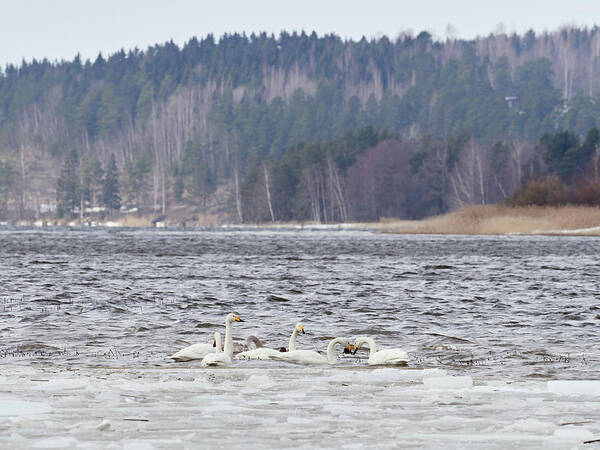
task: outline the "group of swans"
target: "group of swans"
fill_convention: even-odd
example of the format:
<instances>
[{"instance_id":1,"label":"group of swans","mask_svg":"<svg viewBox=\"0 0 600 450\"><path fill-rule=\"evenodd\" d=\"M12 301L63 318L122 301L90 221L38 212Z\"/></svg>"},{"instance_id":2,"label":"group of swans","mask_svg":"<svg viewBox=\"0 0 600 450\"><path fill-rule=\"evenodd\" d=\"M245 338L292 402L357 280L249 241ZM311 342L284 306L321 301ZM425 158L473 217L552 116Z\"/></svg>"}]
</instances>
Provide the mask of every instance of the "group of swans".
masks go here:
<instances>
[{"instance_id":1,"label":"group of swans","mask_svg":"<svg viewBox=\"0 0 600 450\"><path fill-rule=\"evenodd\" d=\"M224 349L221 346L221 334L215 331L213 344L193 344L177 352L169 357L177 361L202 360L201 365L205 367L231 364L232 359L245 360L275 360L306 364L335 364L337 360L334 352L337 344L341 345L345 352L355 354L365 343L369 348L369 358L366 364L373 365L381 365L400 364L405 365L408 361L408 356L406 352L400 349L386 349L377 351L376 345L373 339L369 337L357 337L353 347L348 338L334 338L328 344L326 357L316 351L296 349L296 339L299 333L305 334L303 323L296 324L290 338L288 351L283 347L278 350L263 347L258 338L251 336L245 341L248 347L252 342L257 348L240 352L233 356L234 346L232 335L232 322L244 322L239 316L231 313L226 316L225 324L226 328Z\"/></svg>"},{"instance_id":2,"label":"group of swans","mask_svg":"<svg viewBox=\"0 0 600 450\"><path fill-rule=\"evenodd\" d=\"M190 345L170 356L170 358L178 362L202 359L201 365L206 366L222 365L231 363L234 348L232 334L232 322L244 322L240 317L230 312L226 317L225 323L226 327L225 340L225 344L223 348L221 346L221 336L219 332L215 332L213 344L202 344L202 343Z\"/></svg>"}]
</instances>

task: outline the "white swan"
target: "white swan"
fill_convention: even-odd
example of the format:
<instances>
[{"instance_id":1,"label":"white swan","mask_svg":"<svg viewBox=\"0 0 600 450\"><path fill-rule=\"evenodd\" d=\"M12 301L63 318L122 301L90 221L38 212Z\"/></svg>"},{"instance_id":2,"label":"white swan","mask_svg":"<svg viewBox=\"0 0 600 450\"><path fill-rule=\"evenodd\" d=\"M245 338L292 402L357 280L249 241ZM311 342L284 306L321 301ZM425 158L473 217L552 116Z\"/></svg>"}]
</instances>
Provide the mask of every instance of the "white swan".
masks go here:
<instances>
[{"instance_id":1,"label":"white swan","mask_svg":"<svg viewBox=\"0 0 600 450\"><path fill-rule=\"evenodd\" d=\"M367 364L372 365L388 365L399 364L406 365L409 360L407 353L404 350L396 348L392 349L385 349L378 351L376 349L376 345L373 339L369 337L359 337L355 339L354 351L354 355L363 344L368 344L370 352Z\"/></svg>"},{"instance_id":2,"label":"white swan","mask_svg":"<svg viewBox=\"0 0 600 450\"><path fill-rule=\"evenodd\" d=\"M220 333L216 332L215 334L216 346L216 352L207 354L201 362L201 366L205 367L214 366L226 365L231 363L231 357L225 353L221 349L221 342Z\"/></svg>"},{"instance_id":3,"label":"white swan","mask_svg":"<svg viewBox=\"0 0 600 450\"><path fill-rule=\"evenodd\" d=\"M211 346L211 344L194 344L184 348L181 350L170 356L170 358L178 362L202 359L208 354L216 352L216 339ZM227 333L229 333L230 341L230 347L233 348L231 333L231 323L234 321L243 321L237 316L231 313L226 316L226 345L227 343Z\"/></svg>"},{"instance_id":4,"label":"white swan","mask_svg":"<svg viewBox=\"0 0 600 450\"><path fill-rule=\"evenodd\" d=\"M235 359L252 360L269 360L271 356L278 355L282 351L268 348L258 348L256 349L247 351L239 353L234 357ZM289 351L291 352L296 350L296 338L299 332L305 333L304 328L302 323L297 323L291 335L289 342Z\"/></svg>"},{"instance_id":5,"label":"white swan","mask_svg":"<svg viewBox=\"0 0 600 450\"><path fill-rule=\"evenodd\" d=\"M331 340L327 348L327 357L325 357L319 353L311 350L299 350L283 353L279 353L270 357L272 359L284 361L308 364L335 364L337 360L333 350L337 344L343 345L344 347L349 348L350 344L349 340L345 338L336 338Z\"/></svg>"},{"instance_id":6,"label":"white swan","mask_svg":"<svg viewBox=\"0 0 600 450\"><path fill-rule=\"evenodd\" d=\"M244 322L236 315L231 313L226 316L226 331L224 349L222 353L220 350L220 334L219 337L219 341L216 347L217 348L216 353L208 353L203 359L201 363L202 366L215 366L231 364L233 353L233 348L232 329L231 325L233 321Z\"/></svg>"},{"instance_id":7,"label":"white swan","mask_svg":"<svg viewBox=\"0 0 600 450\"><path fill-rule=\"evenodd\" d=\"M192 360L203 359L207 354L216 352L216 335L219 334L219 350L220 348L220 334L215 332L215 338L212 344L197 343L184 348L169 357L178 362L188 361Z\"/></svg>"}]
</instances>

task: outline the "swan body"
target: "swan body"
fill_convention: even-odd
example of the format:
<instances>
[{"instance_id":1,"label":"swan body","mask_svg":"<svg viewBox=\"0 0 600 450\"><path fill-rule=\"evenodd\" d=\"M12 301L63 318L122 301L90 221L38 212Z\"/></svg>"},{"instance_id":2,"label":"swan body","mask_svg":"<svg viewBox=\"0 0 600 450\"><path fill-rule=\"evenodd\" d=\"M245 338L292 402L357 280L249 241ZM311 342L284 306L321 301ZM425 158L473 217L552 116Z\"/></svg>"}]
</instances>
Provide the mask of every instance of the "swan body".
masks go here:
<instances>
[{"instance_id":1,"label":"swan body","mask_svg":"<svg viewBox=\"0 0 600 450\"><path fill-rule=\"evenodd\" d=\"M281 353L277 350L269 348L260 348L258 349L254 349L239 353L234 356L234 359L241 360L269 360L271 356Z\"/></svg>"},{"instance_id":2,"label":"swan body","mask_svg":"<svg viewBox=\"0 0 600 450\"><path fill-rule=\"evenodd\" d=\"M403 350L398 348L392 349L385 349L377 351L375 341L369 337L360 337L356 339L354 347L354 354L363 344L368 344L369 348L369 358L366 364L373 365L406 365L409 360L407 353Z\"/></svg>"},{"instance_id":3,"label":"swan body","mask_svg":"<svg viewBox=\"0 0 600 450\"><path fill-rule=\"evenodd\" d=\"M170 358L178 362L194 360L201 360L208 354L217 352L217 347L221 352L220 335L219 333L219 343L216 342L216 336L213 344L193 344L181 350L170 356ZM235 321L244 322L239 317L232 313L231 313L226 316L226 335L224 352L232 356L233 343L232 338L231 323ZM226 347L229 343L229 348Z\"/></svg>"},{"instance_id":4,"label":"swan body","mask_svg":"<svg viewBox=\"0 0 600 450\"><path fill-rule=\"evenodd\" d=\"M207 354L201 362L201 366L205 367L214 366L226 365L231 363L231 357L221 351L221 342L220 333L216 332L215 334L216 348L216 352Z\"/></svg>"},{"instance_id":5,"label":"swan body","mask_svg":"<svg viewBox=\"0 0 600 450\"><path fill-rule=\"evenodd\" d=\"M211 353L207 354L205 358L202 360L201 365L203 367L210 367L223 366L228 365L232 363L231 357L221 351L220 353Z\"/></svg>"},{"instance_id":6,"label":"swan body","mask_svg":"<svg viewBox=\"0 0 600 450\"><path fill-rule=\"evenodd\" d=\"M216 343L217 352L207 354L203 359L201 363L202 367L215 366L219 366L231 364L232 360L233 352L232 325L233 321L244 322L236 314L231 313L226 316L226 334L223 352L221 352L220 339L220 334L215 334L216 337L218 335L218 340Z\"/></svg>"},{"instance_id":7,"label":"swan body","mask_svg":"<svg viewBox=\"0 0 600 450\"><path fill-rule=\"evenodd\" d=\"M182 349L170 356L170 358L178 362L188 361L193 360L200 360L204 358L207 354L211 353L215 353L217 348L216 337L214 343L210 344L199 343L191 345ZM218 345L220 350L220 333L219 336L219 341ZM219 333L215 333L215 337L216 335Z\"/></svg>"},{"instance_id":8,"label":"swan body","mask_svg":"<svg viewBox=\"0 0 600 450\"><path fill-rule=\"evenodd\" d=\"M235 359L254 360L267 360L272 359L271 357L279 355L281 352L281 348L280 350L276 350L268 348L258 348L256 349L247 351L239 353L234 357ZM305 333L302 323L297 323L294 329L290 338L289 345L290 352L296 350L296 338L299 332Z\"/></svg>"},{"instance_id":9,"label":"swan body","mask_svg":"<svg viewBox=\"0 0 600 450\"><path fill-rule=\"evenodd\" d=\"M279 353L270 357L271 359L306 364L335 364L337 361L334 351L335 346L338 344L348 347L350 346L349 340L345 338L336 338L331 340L327 348L327 357L326 357L315 351L309 350L297 350L284 353Z\"/></svg>"}]
</instances>

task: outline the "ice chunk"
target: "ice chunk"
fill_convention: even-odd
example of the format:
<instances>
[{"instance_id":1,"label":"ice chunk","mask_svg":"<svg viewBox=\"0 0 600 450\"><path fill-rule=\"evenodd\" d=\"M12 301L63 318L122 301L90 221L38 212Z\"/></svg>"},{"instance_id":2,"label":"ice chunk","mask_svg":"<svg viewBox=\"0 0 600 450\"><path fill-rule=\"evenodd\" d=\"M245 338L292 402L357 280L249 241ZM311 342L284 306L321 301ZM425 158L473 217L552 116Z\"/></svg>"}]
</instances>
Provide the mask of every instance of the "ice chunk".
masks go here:
<instances>
[{"instance_id":1,"label":"ice chunk","mask_svg":"<svg viewBox=\"0 0 600 450\"><path fill-rule=\"evenodd\" d=\"M548 381L547 386L547 391L558 394L575 395L600 396L600 380L554 380L552 381Z\"/></svg>"},{"instance_id":2,"label":"ice chunk","mask_svg":"<svg viewBox=\"0 0 600 450\"><path fill-rule=\"evenodd\" d=\"M399 377L406 380L417 381L427 378L442 377L446 377L447 373L446 370L435 368L430 369L416 370L408 370L398 373Z\"/></svg>"},{"instance_id":3,"label":"ice chunk","mask_svg":"<svg viewBox=\"0 0 600 450\"><path fill-rule=\"evenodd\" d=\"M52 410L51 406L42 402L32 402L16 400L0 400L0 416L16 416L34 414L41 414L46 413Z\"/></svg>"},{"instance_id":4,"label":"ice chunk","mask_svg":"<svg viewBox=\"0 0 600 450\"><path fill-rule=\"evenodd\" d=\"M250 387L258 387L263 388L270 387L274 385L272 378L266 375L252 375L248 377L248 378L245 384Z\"/></svg>"},{"instance_id":5,"label":"ice chunk","mask_svg":"<svg viewBox=\"0 0 600 450\"><path fill-rule=\"evenodd\" d=\"M107 420L102 421L96 428L99 431L107 431L111 429L111 425L109 421Z\"/></svg>"},{"instance_id":6,"label":"ice chunk","mask_svg":"<svg viewBox=\"0 0 600 450\"><path fill-rule=\"evenodd\" d=\"M517 421L504 427L502 430L506 432L515 432L519 433L521 432L541 434L547 434L553 431L556 427L553 423L547 422L543 422L533 418Z\"/></svg>"},{"instance_id":7,"label":"ice chunk","mask_svg":"<svg viewBox=\"0 0 600 450\"><path fill-rule=\"evenodd\" d=\"M32 448L46 448L50 449L65 448L74 448L78 446L79 441L73 438L69 437L59 436L54 437L44 438L33 442Z\"/></svg>"},{"instance_id":8,"label":"ice chunk","mask_svg":"<svg viewBox=\"0 0 600 450\"><path fill-rule=\"evenodd\" d=\"M123 448L126 450L148 450L156 448L149 442L138 440L130 440L132 441L127 441L123 444Z\"/></svg>"},{"instance_id":9,"label":"ice chunk","mask_svg":"<svg viewBox=\"0 0 600 450\"><path fill-rule=\"evenodd\" d=\"M566 428L557 429L554 433L554 437L561 439L580 442L591 440L595 439L596 437L593 433L588 430L584 428L574 427L568 427Z\"/></svg>"},{"instance_id":10,"label":"ice chunk","mask_svg":"<svg viewBox=\"0 0 600 450\"><path fill-rule=\"evenodd\" d=\"M68 378L58 378L34 386L34 389L45 391L51 391L72 390L85 388L90 382L84 379Z\"/></svg>"},{"instance_id":11,"label":"ice chunk","mask_svg":"<svg viewBox=\"0 0 600 450\"><path fill-rule=\"evenodd\" d=\"M426 387L436 389L456 389L471 388L473 384L472 378L469 376L436 376L434 377L427 377L423 379L423 382Z\"/></svg>"},{"instance_id":12,"label":"ice chunk","mask_svg":"<svg viewBox=\"0 0 600 450\"><path fill-rule=\"evenodd\" d=\"M431 369L409 369L387 368L379 368L371 370L367 369L354 372L346 371L340 371L332 373L326 380L330 382L357 383L364 382L365 386L372 385L402 382L420 382L422 379L430 377L443 377L448 373L444 370L435 368Z\"/></svg>"}]
</instances>

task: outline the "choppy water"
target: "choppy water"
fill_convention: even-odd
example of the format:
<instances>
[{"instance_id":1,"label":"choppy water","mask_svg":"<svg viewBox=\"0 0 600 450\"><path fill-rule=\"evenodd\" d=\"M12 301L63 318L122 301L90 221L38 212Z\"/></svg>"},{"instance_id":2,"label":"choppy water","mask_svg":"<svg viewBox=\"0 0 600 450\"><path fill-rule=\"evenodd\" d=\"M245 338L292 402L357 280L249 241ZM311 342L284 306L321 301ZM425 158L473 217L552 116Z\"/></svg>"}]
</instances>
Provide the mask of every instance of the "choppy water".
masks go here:
<instances>
[{"instance_id":1,"label":"choppy water","mask_svg":"<svg viewBox=\"0 0 600 450\"><path fill-rule=\"evenodd\" d=\"M558 384L554 380L600 380L598 328L600 321L600 240L592 238L503 236L499 237L406 236L354 231L284 232L258 231L247 232L7 230L0 231L0 446L97 446L214 447L222 442L228 447L371 447L389 447L470 448L519 446L569 448L600 437L600 381ZM308 333L299 337L298 348L324 350L331 337L371 335L381 347L403 347L412 359L408 368L365 368L365 357L342 357L336 367L303 367L277 362L237 362L228 369L202 369L197 362L172 363L167 356L190 343L211 341L213 331L224 331L224 316L233 310L246 320L233 326L235 339L257 334L270 348L286 345L295 322L302 320Z\"/></svg>"}]
</instances>

